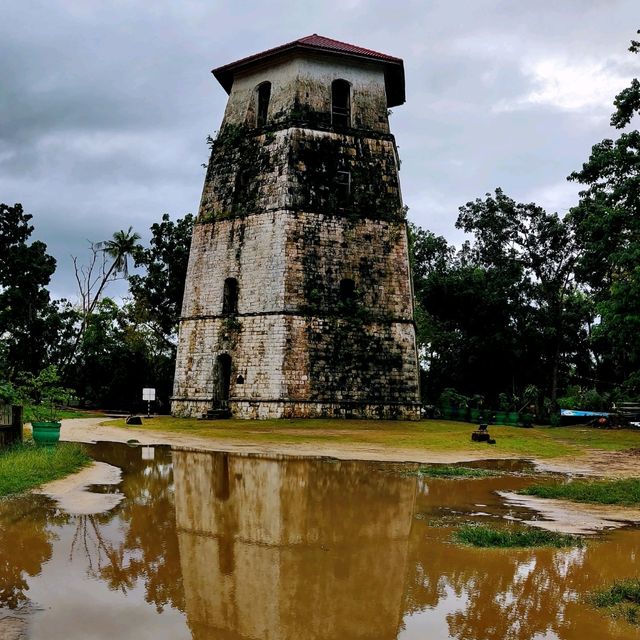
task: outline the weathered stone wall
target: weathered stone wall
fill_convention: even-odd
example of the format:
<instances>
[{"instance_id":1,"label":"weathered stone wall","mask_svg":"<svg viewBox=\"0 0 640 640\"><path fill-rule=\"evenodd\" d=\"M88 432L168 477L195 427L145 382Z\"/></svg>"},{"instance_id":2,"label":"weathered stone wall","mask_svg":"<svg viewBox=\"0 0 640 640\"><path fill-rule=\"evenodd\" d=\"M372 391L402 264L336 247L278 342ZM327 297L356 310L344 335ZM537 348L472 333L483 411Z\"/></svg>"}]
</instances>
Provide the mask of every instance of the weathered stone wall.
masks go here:
<instances>
[{"instance_id":1,"label":"weathered stone wall","mask_svg":"<svg viewBox=\"0 0 640 640\"><path fill-rule=\"evenodd\" d=\"M280 211L197 225L194 234L180 331L173 413L200 415L213 402L214 364L218 355L225 352L233 358L230 395L232 409L238 416L262 418L299 415L311 417L324 415L413 418L417 416L418 389L417 368L405 223L374 220L347 221L343 217ZM222 316L223 281L230 276L239 282L238 313L231 318ZM340 280L350 278L356 285L353 300L340 300Z\"/></svg>"},{"instance_id":2,"label":"weathered stone wall","mask_svg":"<svg viewBox=\"0 0 640 640\"><path fill-rule=\"evenodd\" d=\"M293 121L324 128L331 126L331 84L333 80L343 79L351 83L352 125L357 128L382 133L389 133L386 96L383 71L378 64L364 62L357 64L337 61L335 57L329 57L316 54L310 56L299 56L239 75L235 79L223 120L224 126L255 126L256 89L260 83L267 81L271 83L271 96L268 113L267 125L280 127Z\"/></svg>"},{"instance_id":3,"label":"weathered stone wall","mask_svg":"<svg viewBox=\"0 0 640 640\"><path fill-rule=\"evenodd\" d=\"M195 225L190 252L182 315L185 319L197 316L218 316L222 314L224 280L230 277L237 278L239 285L238 312L242 314L249 313L269 313L281 311L284 307L284 283L286 263L285 253L287 232L287 217L279 210L267 214L222 220L212 223Z\"/></svg>"},{"instance_id":4,"label":"weathered stone wall","mask_svg":"<svg viewBox=\"0 0 640 640\"><path fill-rule=\"evenodd\" d=\"M403 218L394 138L388 134L381 137L368 135L352 130L348 134L311 130L294 126L276 131L261 132L245 127L227 127L214 142L200 207L199 222L207 222L283 209L289 209L340 215L353 219L365 218L399 220ZM349 172L349 193L340 193L338 185L341 172Z\"/></svg>"},{"instance_id":5,"label":"weathered stone wall","mask_svg":"<svg viewBox=\"0 0 640 640\"><path fill-rule=\"evenodd\" d=\"M332 61L316 55L276 64L235 80L220 135L214 142L190 254L180 330L172 411L181 415L199 415L209 408L219 388L215 364L221 353L231 357L230 408L235 415L244 417L347 416L417 418L419 397L418 370L406 230L399 183L395 142L388 130L383 70L375 64ZM331 80L343 77L352 84L352 125L338 129L331 125ZM273 83L267 125L257 128L250 121L255 86L266 79ZM223 315L224 281L234 277L238 283L237 313ZM353 290L345 296L343 284Z\"/></svg>"}]
</instances>

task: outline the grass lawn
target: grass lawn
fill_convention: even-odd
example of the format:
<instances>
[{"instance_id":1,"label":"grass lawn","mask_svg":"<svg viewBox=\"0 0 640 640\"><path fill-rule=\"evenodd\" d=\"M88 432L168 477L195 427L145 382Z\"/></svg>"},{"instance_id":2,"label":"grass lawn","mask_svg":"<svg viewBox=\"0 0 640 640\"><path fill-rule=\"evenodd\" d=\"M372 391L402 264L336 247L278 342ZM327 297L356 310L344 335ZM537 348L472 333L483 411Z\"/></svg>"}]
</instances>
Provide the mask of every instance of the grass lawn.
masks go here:
<instances>
[{"instance_id":1,"label":"grass lawn","mask_svg":"<svg viewBox=\"0 0 640 640\"><path fill-rule=\"evenodd\" d=\"M492 470L452 465L430 465L426 466L422 466L414 473L424 476L437 478L466 479L494 477L501 473Z\"/></svg>"},{"instance_id":2,"label":"grass lawn","mask_svg":"<svg viewBox=\"0 0 640 640\"><path fill-rule=\"evenodd\" d=\"M490 426L490 433L497 441L496 445L472 442L470 435L474 428L472 424L452 421L424 420L419 422L324 419L270 420L229 420L209 421L163 416L143 420L142 429L162 432L241 441L283 443L322 442L328 444L356 444L419 449L431 451L484 451L489 457L493 452L523 457L541 457L576 456L588 449L622 450L640 446L640 430L600 430L587 427L566 427L558 428L538 427L531 429L506 426ZM106 421L107 425L126 427L123 419Z\"/></svg>"},{"instance_id":3,"label":"grass lawn","mask_svg":"<svg viewBox=\"0 0 640 640\"><path fill-rule=\"evenodd\" d=\"M582 546L583 541L580 537L536 528L495 528L486 526L464 525L454 532L453 539L457 542L483 548L518 548L541 547L555 547L559 548L573 546Z\"/></svg>"},{"instance_id":4,"label":"grass lawn","mask_svg":"<svg viewBox=\"0 0 640 640\"><path fill-rule=\"evenodd\" d=\"M589 596L588 601L597 607L606 609L611 616L615 618L621 618L632 624L640 625L640 579L630 579L614 583L611 587L594 592Z\"/></svg>"},{"instance_id":5,"label":"grass lawn","mask_svg":"<svg viewBox=\"0 0 640 640\"><path fill-rule=\"evenodd\" d=\"M50 481L61 478L77 471L88 464L91 460L81 445L74 443L62 443L53 447L38 447L30 443L26 443L0 450L0 497L25 491Z\"/></svg>"},{"instance_id":6,"label":"grass lawn","mask_svg":"<svg viewBox=\"0 0 640 640\"><path fill-rule=\"evenodd\" d=\"M103 414L86 411L77 410L77 409L68 408L59 410L57 420L67 419L84 418L102 417ZM24 406L23 419L23 423L29 423L33 420L37 420L33 414L30 406Z\"/></svg>"},{"instance_id":7,"label":"grass lawn","mask_svg":"<svg viewBox=\"0 0 640 640\"><path fill-rule=\"evenodd\" d=\"M633 506L640 506L640 478L627 478L629 479L598 481L573 481L562 484L549 484L533 485L524 489L522 493L539 497L563 499L579 502Z\"/></svg>"}]
</instances>

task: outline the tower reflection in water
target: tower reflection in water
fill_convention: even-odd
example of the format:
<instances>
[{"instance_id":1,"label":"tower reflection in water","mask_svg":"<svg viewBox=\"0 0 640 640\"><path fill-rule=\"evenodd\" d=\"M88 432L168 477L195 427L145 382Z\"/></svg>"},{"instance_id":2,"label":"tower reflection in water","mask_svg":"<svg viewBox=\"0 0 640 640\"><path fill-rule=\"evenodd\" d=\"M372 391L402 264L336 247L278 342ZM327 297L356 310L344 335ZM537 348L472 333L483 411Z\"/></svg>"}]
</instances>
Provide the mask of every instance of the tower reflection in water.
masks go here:
<instances>
[{"instance_id":1,"label":"tower reflection in water","mask_svg":"<svg viewBox=\"0 0 640 640\"><path fill-rule=\"evenodd\" d=\"M364 474L361 463L249 457L238 455L173 451L177 527L187 615L193 638L328 639L345 638L396 639L402 622L405 572L415 499L415 480L391 474Z\"/></svg>"}]
</instances>

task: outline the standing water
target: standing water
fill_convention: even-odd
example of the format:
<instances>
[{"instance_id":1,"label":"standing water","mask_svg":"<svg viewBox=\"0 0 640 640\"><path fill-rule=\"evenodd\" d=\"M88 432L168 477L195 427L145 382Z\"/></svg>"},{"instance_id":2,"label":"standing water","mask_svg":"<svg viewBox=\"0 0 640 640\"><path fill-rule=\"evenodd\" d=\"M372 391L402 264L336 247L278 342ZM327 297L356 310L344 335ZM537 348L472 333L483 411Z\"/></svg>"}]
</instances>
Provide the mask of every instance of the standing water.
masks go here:
<instances>
[{"instance_id":1,"label":"standing water","mask_svg":"<svg viewBox=\"0 0 640 640\"><path fill-rule=\"evenodd\" d=\"M630 528L608 533L576 549L476 549L451 543L452 528L463 522L495 522L532 517L526 509L507 504L495 491L516 491L532 481L518 474L468 480L431 479L403 473L397 465L182 451L102 443L91 448L93 458L123 470L119 486L93 487L93 491L123 494L107 512L72 516L47 497L28 495L0 501L0 637L63 640L98 638L231 640L415 640L455 638L460 640L627 639L640 637L632 625L610 619L583 602L584 594L615 579L640 576L639 531Z\"/></svg>"}]
</instances>

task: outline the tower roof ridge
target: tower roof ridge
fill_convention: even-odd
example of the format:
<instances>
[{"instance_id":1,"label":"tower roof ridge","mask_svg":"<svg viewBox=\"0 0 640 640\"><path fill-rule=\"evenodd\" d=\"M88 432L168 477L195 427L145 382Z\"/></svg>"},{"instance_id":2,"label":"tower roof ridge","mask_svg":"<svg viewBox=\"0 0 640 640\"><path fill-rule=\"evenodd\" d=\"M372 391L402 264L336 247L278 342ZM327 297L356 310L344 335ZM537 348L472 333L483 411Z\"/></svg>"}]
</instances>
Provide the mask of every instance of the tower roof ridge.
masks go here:
<instances>
[{"instance_id":1,"label":"tower roof ridge","mask_svg":"<svg viewBox=\"0 0 640 640\"><path fill-rule=\"evenodd\" d=\"M385 75L393 77L392 83L396 90L392 92L396 95L391 99L392 106L404 103L404 76L403 59L356 45L337 40L315 33L243 58L216 68L211 71L227 93L230 93L234 76L237 72L259 62L273 58L294 50L304 50L346 55L353 58L357 58L380 62L384 64L386 69Z\"/></svg>"}]
</instances>

